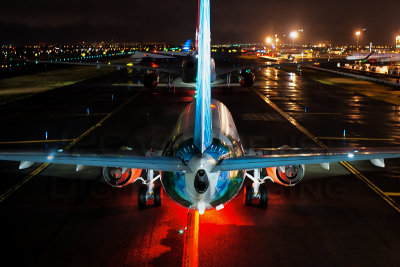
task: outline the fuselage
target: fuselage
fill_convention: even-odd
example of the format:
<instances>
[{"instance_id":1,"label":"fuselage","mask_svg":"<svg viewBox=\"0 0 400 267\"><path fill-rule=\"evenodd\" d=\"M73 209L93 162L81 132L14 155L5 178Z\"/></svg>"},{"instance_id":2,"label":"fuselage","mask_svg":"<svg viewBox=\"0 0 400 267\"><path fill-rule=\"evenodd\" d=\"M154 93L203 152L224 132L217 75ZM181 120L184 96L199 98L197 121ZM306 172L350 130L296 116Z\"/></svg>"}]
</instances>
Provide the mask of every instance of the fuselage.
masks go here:
<instances>
[{"instance_id":1,"label":"fuselage","mask_svg":"<svg viewBox=\"0 0 400 267\"><path fill-rule=\"evenodd\" d=\"M212 128L212 144L208 147L204 153L200 153L193 141L195 110L195 102L190 103L181 114L171 137L168 142L164 151L164 156L175 156L181 158L183 162L189 166L191 172L182 173L174 172L163 172L161 181L165 192L177 203L185 207L198 209L200 213L207 209L214 208L227 202L237 195L244 181L245 171L233 171L213 172L214 168L219 161L226 158L239 157L244 154L242 145L231 115L225 105L218 101L212 100L211 104ZM199 181L199 174L204 174L207 179Z\"/></svg>"},{"instance_id":2,"label":"fuselage","mask_svg":"<svg viewBox=\"0 0 400 267\"><path fill-rule=\"evenodd\" d=\"M182 81L186 83L196 83L197 79L197 74L198 62L197 53L193 54L190 54L185 57L182 62L182 72L181 77L182 75ZM216 79L215 63L213 59L211 59L211 82L214 82Z\"/></svg>"}]
</instances>

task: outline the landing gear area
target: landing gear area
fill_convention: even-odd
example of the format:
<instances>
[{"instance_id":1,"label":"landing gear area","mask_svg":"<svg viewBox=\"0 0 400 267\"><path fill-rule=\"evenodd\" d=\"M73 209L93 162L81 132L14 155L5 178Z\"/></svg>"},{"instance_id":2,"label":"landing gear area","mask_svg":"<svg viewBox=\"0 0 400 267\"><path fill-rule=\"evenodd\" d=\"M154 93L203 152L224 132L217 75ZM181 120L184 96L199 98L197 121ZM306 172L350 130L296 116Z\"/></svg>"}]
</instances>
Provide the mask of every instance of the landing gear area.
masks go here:
<instances>
[{"instance_id":1,"label":"landing gear area","mask_svg":"<svg viewBox=\"0 0 400 267\"><path fill-rule=\"evenodd\" d=\"M171 86L168 86L163 88L163 93L165 94L174 95L175 93L175 87L173 86L169 87Z\"/></svg>"},{"instance_id":2,"label":"landing gear area","mask_svg":"<svg viewBox=\"0 0 400 267\"><path fill-rule=\"evenodd\" d=\"M153 204L155 208L161 206L162 202L162 190L161 186L155 186L154 183L156 180L160 179L161 175L161 174L158 175L154 177L154 171L152 170L148 170L147 173L147 178L146 180L141 177L138 178L134 181L140 180L142 181L142 185L139 189L138 194L138 205L139 209L146 209L148 206L151 199L153 200Z\"/></svg>"},{"instance_id":3,"label":"landing gear area","mask_svg":"<svg viewBox=\"0 0 400 267\"><path fill-rule=\"evenodd\" d=\"M233 90L231 86L231 73L228 73L226 79L226 86L223 87L223 93L226 94L232 94L233 92Z\"/></svg>"},{"instance_id":4,"label":"landing gear area","mask_svg":"<svg viewBox=\"0 0 400 267\"><path fill-rule=\"evenodd\" d=\"M246 206L252 206L254 199L258 199L259 201L259 207L263 209L267 209L268 205L268 188L266 184L265 184L267 180L272 180L271 178L267 176L263 178L260 177L260 169L255 169L254 172L254 176L253 176L248 173L246 173L246 177L247 177L253 181L253 185L247 185L244 192L245 201L244 201Z\"/></svg>"},{"instance_id":5,"label":"landing gear area","mask_svg":"<svg viewBox=\"0 0 400 267\"><path fill-rule=\"evenodd\" d=\"M233 88L229 86L228 88L228 86L224 86L223 89L223 93L226 94L233 94Z\"/></svg>"},{"instance_id":6,"label":"landing gear area","mask_svg":"<svg viewBox=\"0 0 400 267\"><path fill-rule=\"evenodd\" d=\"M173 80L171 76L172 75L168 75L168 84L167 86L163 88L163 93L165 94L174 95L175 93L175 88L172 84Z\"/></svg>"}]
</instances>

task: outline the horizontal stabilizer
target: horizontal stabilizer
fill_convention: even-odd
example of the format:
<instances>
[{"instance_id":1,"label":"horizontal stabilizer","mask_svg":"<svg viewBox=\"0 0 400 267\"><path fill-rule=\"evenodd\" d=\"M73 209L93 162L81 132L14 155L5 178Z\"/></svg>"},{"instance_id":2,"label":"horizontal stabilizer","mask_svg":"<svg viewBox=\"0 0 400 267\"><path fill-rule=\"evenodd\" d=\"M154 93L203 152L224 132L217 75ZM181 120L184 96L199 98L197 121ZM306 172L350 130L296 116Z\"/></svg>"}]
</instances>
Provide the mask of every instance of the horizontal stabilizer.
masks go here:
<instances>
[{"instance_id":1,"label":"horizontal stabilizer","mask_svg":"<svg viewBox=\"0 0 400 267\"><path fill-rule=\"evenodd\" d=\"M40 152L0 152L0 160L17 161L23 161L20 166L24 167L34 162L44 162L58 164L85 165L86 166L111 167L142 169L178 172L190 172L190 169L184 164L180 158L174 157L145 157L139 156L117 155L81 154L46 153Z\"/></svg>"}]
</instances>

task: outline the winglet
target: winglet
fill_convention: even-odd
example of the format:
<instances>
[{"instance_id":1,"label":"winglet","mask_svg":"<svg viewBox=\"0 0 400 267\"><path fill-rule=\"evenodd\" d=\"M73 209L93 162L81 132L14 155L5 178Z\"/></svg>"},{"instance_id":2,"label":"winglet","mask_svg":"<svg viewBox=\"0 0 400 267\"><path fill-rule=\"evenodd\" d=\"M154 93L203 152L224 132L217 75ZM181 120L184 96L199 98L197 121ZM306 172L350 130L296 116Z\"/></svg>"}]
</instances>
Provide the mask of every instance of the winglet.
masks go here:
<instances>
[{"instance_id":1,"label":"winglet","mask_svg":"<svg viewBox=\"0 0 400 267\"><path fill-rule=\"evenodd\" d=\"M330 163L329 162L327 163L320 163L320 165L323 169L328 170L330 169Z\"/></svg>"},{"instance_id":2,"label":"winglet","mask_svg":"<svg viewBox=\"0 0 400 267\"><path fill-rule=\"evenodd\" d=\"M198 51L198 45L199 31L199 27L200 11L200 0L198 0L197 18L196 28L195 45L195 50Z\"/></svg>"},{"instance_id":3,"label":"winglet","mask_svg":"<svg viewBox=\"0 0 400 267\"><path fill-rule=\"evenodd\" d=\"M362 60L368 60L370 56L374 54L374 52L371 52L367 57Z\"/></svg>"},{"instance_id":4,"label":"winglet","mask_svg":"<svg viewBox=\"0 0 400 267\"><path fill-rule=\"evenodd\" d=\"M29 161L21 161L19 167L20 170L28 168L32 166L35 162Z\"/></svg>"},{"instance_id":5,"label":"winglet","mask_svg":"<svg viewBox=\"0 0 400 267\"><path fill-rule=\"evenodd\" d=\"M85 166L80 164L79 164L77 165L76 166L76 172L78 172L82 170Z\"/></svg>"},{"instance_id":6,"label":"winglet","mask_svg":"<svg viewBox=\"0 0 400 267\"><path fill-rule=\"evenodd\" d=\"M381 159L372 159L370 160L373 165L377 167L384 168L385 166L384 160L383 158Z\"/></svg>"}]
</instances>

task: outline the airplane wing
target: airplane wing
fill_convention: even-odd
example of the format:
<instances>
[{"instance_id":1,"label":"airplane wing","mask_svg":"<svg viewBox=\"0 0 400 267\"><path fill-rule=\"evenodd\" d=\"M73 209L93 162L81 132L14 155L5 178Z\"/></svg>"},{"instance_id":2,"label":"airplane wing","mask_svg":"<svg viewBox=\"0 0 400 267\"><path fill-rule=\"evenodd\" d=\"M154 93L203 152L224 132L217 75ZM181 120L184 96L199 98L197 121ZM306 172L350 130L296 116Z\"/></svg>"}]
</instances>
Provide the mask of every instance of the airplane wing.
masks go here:
<instances>
[{"instance_id":1,"label":"airplane wing","mask_svg":"<svg viewBox=\"0 0 400 267\"><path fill-rule=\"evenodd\" d=\"M155 55L157 55L164 56L166 58L185 57L191 54L191 52L185 51L180 51L172 52L174 51L169 52L165 52L161 51L162 52L158 52L154 55L152 52L152 54L147 56L152 57L158 58Z\"/></svg>"},{"instance_id":2,"label":"airplane wing","mask_svg":"<svg viewBox=\"0 0 400 267\"><path fill-rule=\"evenodd\" d=\"M150 52L136 52L130 57L133 59L142 59L148 57L146 58L161 59L172 59L176 57L182 55L178 52L156 52L158 53ZM174 54L175 53L177 54Z\"/></svg>"},{"instance_id":3,"label":"airplane wing","mask_svg":"<svg viewBox=\"0 0 400 267\"><path fill-rule=\"evenodd\" d=\"M68 154L56 152L51 153L37 152L0 152L0 160L13 161L21 161L21 166L25 163L29 166L36 162L45 163L43 162L59 164L83 165L87 166L108 167L130 168L139 169L148 169L164 171L181 172L190 172L190 169L182 161L182 160L176 157L159 157L153 156L149 157L122 155L107 155L93 154L89 155L87 154L83 155L79 154Z\"/></svg>"},{"instance_id":4,"label":"airplane wing","mask_svg":"<svg viewBox=\"0 0 400 267\"><path fill-rule=\"evenodd\" d=\"M263 65L251 64L247 65L241 65L237 67L231 67L221 68L217 68L216 71L215 70L217 76L219 76L229 74L235 72L244 71L242 70L255 69L262 68ZM274 67L270 65L268 65L271 67Z\"/></svg>"},{"instance_id":5,"label":"airplane wing","mask_svg":"<svg viewBox=\"0 0 400 267\"><path fill-rule=\"evenodd\" d=\"M240 170L286 166L313 164L320 164L345 161L349 161L370 160L375 166L384 167L384 163L383 159L390 158L400 158L400 148L396 149L392 148L390 149L355 149L351 150L347 149L319 149L311 150L305 153L283 153L259 156L248 156L224 159L213 169L213 172L222 171Z\"/></svg>"},{"instance_id":6,"label":"airplane wing","mask_svg":"<svg viewBox=\"0 0 400 267\"><path fill-rule=\"evenodd\" d=\"M268 62L261 64L255 64L241 65L237 67L233 67L221 68L216 69L216 75L223 75L231 73L236 72L252 69L252 70L272 67L273 68L279 68L283 66L291 66L312 65L317 63L321 63L323 62L313 61L305 61L303 62L296 62L274 63ZM335 63L340 61L322 61L328 63ZM349 60L343 60L339 62L346 62Z\"/></svg>"},{"instance_id":7,"label":"airplane wing","mask_svg":"<svg viewBox=\"0 0 400 267\"><path fill-rule=\"evenodd\" d=\"M324 63L347 63L351 62L358 61L368 60L372 53L370 54L364 58L358 59L346 59L332 60L328 60L312 61L306 60L299 62L294 62L274 63L268 62L261 64L256 64L241 65L236 67L232 67L222 68L216 69L216 75L223 75L235 72L252 69L260 69L272 67L273 68L279 68L285 66L304 66L317 64Z\"/></svg>"},{"instance_id":8,"label":"airplane wing","mask_svg":"<svg viewBox=\"0 0 400 267\"><path fill-rule=\"evenodd\" d=\"M53 61L34 61L35 63L52 64L72 65L79 66L95 66L99 68L102 67L113 67L117 69L129 68L133 69L144 70L153 70L158 72L162 72L168 74L175 75L179 75L180 73L178 69L174 68L169 68L154 66L145 65L131 62L122 63L104 62L75 62Z\"/></svg>"},{"instance_id":9,"label":"airplane wing","mask_svg":"<svg viewBox=\"0 0 400 267\"><path fill-rule=\"evenodd\" d=\"M256 156L246 156L234 158L229 158L221 160L211 172L221 171L244 170L263 168L309 164L320 164L344 161L349 161L370 160L375 166L384 167L384 163L383 159L392 158L400 158L400 148L378 149L350 149L308 149L294 150L288 153L288 150L274 151L270 155ZM175 157L167 157L151 156L149 157L111 154L107 155L93 154L68 154L60 152L0 152L0 160L13 161L20 161L22 165L31 165L36 162L44 163L65 164L104 167L113 167L143 169L149 169L165 171L182 172L191 172L190 168L179 158Z\"/></svg>"}]
</instances>

